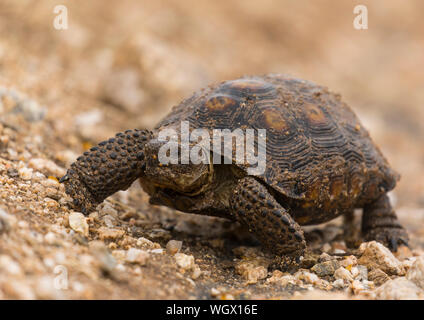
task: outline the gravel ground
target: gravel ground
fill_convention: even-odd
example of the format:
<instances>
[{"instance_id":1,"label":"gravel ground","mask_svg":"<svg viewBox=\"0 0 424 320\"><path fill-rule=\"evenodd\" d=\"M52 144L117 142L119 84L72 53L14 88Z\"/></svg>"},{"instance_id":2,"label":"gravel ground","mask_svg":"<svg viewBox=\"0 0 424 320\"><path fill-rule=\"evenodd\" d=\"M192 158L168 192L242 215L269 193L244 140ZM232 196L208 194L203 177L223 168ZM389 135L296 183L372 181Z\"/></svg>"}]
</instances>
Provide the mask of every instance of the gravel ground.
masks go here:
<instances>
[{"instance_id":1,"label":"gravel ground","mask_svg":"<svg viewBox=\"0 0 424 320\"><path fill-rule=\"evenodd\" d=\"M23 1L3 0L0 6L0 299L347 299L424 299L424 293L424 108L423 74L424 42L423 2L361 1L369 8L369 29L360 31L353 29L353 5L348 2L321 1L319 5L311 1L260 2L232 1L218 2L154 1L90 1L86 3L68 3L69 27L66 31L53 28L53 9L60 1ZM411 245L393 254L377 242L363 243L356 249L347 248L342 239L342 219L308 229L311 251L293 271L282 268L277 257L265 252L246 231L224 219L184 214L167 208L149 205L147 196L136 182L129 190L115 194L86 217L68 207L69 200L58 180L79 154L98 142L128 128L150 128L177 103L192 92L213 81L266 72L287 73L323 84L340 93L356 112L402 179L390 196L401 221L411 234Z\"/></svg>"}]
</instances>

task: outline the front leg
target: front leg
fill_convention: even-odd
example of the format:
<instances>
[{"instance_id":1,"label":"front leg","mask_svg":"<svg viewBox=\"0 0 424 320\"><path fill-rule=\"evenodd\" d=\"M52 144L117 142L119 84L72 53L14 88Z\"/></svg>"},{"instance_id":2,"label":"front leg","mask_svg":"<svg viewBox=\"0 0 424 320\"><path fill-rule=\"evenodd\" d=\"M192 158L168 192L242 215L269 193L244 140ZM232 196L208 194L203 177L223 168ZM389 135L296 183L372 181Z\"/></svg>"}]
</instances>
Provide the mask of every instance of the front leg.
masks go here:
<instances>
[{"instance_id":1,"label":"front leg","mask_svg":"<svg viewBox=\"0 0 424 320\"><path fill-rule=\"evenodd\" d=\"M145 168L145 158L144 149L145 145L152 135L151 131L135 129L116 134L114 138L101 142L96 146L87 151L76 160L67 171L66 175L61 178L59 182L64 183L66 193L73 198L73 204L75 209L87 214L96 209L96 206L102 202L107 197L120 190L126 190L141 175Z\"/></svg>"},{"instance_id":2,"label":"front leg","mask_svg":"<svg viewBox=\"0 0 424 320\"><path fill-rule=\"evenodd\" d=\"M233 217L244 225L248 227L249 231L253 232L263 245L279 255L287 255L297 257L302 255L306 245L303 231L290 215L285 208L281 206L262 184L252 177L245 177L239 181L230 200L231 212Z\"/></svg>"},{"instance_id":3,"label":"front leg","mask_svg":"<svg viewBox=\"0 0 424 320\"><path fill-rule=\"evenodd\" d=\"M366 241L376 240L382 243L393 251L397 251L398 245L408 245L408 235L405 229L401 226L386 194L383 194L380 198L364 207L362 222L362 232Z\"/></svg>"}]
</instances>

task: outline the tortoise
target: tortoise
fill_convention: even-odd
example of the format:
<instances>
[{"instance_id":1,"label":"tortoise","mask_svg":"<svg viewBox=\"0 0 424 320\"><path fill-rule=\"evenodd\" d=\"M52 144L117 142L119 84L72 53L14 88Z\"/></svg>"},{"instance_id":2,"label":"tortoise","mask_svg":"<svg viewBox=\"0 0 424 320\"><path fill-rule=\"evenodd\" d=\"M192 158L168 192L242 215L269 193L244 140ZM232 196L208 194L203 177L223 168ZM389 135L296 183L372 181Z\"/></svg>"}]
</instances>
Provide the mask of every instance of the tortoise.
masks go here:
<instances>
[{"instance_id":1,"label":"tortoise","mask_svg":"<svg viewBox=\"0 0 424 320\"><path fill-rule=\"evenodd\" d=\"M398 246L408 242L407 232L400 224L386 194L394 188L400 177L391 167L349 106L341 100L340 95L330 92L326 87L307 81L280 74L269 74L261 76L247 76L234 80L220 82L198 91L175 107L153 130L128 130L100 143L79 157L70 167L62 180L66 191L73 199L73 207L87 215L108 196L120 190L126 190L138 177L142 187L150 197L150 203L167 206L185 212L223 217L239 222L248 228L264 246L276 254L299 258L306 249L305 235L301 226L326 222L340 216L351 217L355 208L363 209L362 232L365 241L377 240L396 252ZM217 129L266 129L266 166L259 174L249 174L250 164L245 161L235 162L233 153L229 158L217 151L223 161L217 164L213 161L196 163L161 163L158 155L165 142L158 134L164 129L171 129L180 134L182 121L189 122L191 133L195 129L204 129L211 133ZM259 145L259 136L254 138L254 147ZM182 153L181 139L177 146Z\"/></svg>"}]
</instances>

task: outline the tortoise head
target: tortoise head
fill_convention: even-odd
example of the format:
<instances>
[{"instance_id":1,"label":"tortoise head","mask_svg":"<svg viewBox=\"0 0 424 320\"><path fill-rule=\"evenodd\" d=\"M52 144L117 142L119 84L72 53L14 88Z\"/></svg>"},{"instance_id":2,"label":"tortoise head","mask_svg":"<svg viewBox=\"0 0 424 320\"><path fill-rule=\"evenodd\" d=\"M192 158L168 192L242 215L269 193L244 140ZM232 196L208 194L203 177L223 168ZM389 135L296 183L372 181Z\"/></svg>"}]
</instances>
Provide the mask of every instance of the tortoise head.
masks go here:
<instances>
[{"instance_id":1,"label":"tortoise head","mask_svg":"<svg viewBox=\"0 0 424 320\"><path fill-rule=\"evenodd\" d=\"M141 180L142 185L150 184L160 189L166 189L187 195L196 194L202 191L208 184L212 177L212 167L209 163L186 161L181 157L183 148L178 142L164 142L157 139L152 139L145 145L146 163L146 167Z\"/></svg>"},{"instance_id":2,"label":"tortoise head","mask_svg":"<svg viewBox=\"0 0 424 320\"><path fill-rule=\"evenodd\" d=\"M64 183L66 193L72 197L75 209L85 214L95 210L96 206L110 195L120 190L126 190L142 173L145 169L145 145L151 139L152 134L149 130L128 130L123 133L118 133L115 137L101 143L87 151L74 162L68 170L66 175L61 178L60 182Z\"/></svg>"}]
</instances>

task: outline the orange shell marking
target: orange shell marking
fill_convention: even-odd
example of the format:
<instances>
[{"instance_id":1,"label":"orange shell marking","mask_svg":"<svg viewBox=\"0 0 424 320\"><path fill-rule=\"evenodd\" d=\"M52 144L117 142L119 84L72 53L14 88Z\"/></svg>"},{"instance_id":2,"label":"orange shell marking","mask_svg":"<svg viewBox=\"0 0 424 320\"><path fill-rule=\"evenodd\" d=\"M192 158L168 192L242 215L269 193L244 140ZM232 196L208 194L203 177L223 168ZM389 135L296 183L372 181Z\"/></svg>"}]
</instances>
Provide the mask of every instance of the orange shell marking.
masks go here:
<instances>
[{"instance_id":1,"label":"orange shell marking","mask_svg":"<svg viewBox=\"0 0 424 320\"><path fill-rule=\"evenodd\" d=\"M225 96L212 96L206 103L206 107L210 110L224 110L228 108L232 107L236 105L236 101L233 99L229 97Z\"/></svg>"},{"instance_id":2,"label":"orange shell marking","mask_svg":"<svg viewBox=\"0 0 424 320\"><path fill-rule=\"evenodd\" d=\"M327 118L323 111L317 106L312 104L306 104L303 106L303 110L306 117L307 121L313 125L315 125L326 124L328 119Z\"/></svg>"},{"instance_id":3,"label":"orange shell marking","mask_svg":"<svg viewBox=\"0 0 424 320\"><path fill-rule=\"evenodd\" d=\"M263 111L264 120L267 127L272 128L279 131L284 131L288 130L288 126L286 122L282 116L281 113L276 111L276 110L271 109L267 109Z\"/></svg>"},{"instance_id":4,"label":"orange shell marking","mask_svg":"<svg viewBox=\"0 0 424 320\"><path fill-rule=\"evenodd\" d=\"M248 89L254 91L260 90L263 89L267 89L272 88L270 84L266 82L258 80L254 80L240 79L242 80L231 81L228 83L231 88L236 89Z\"/></svg>"}]
</instances>

